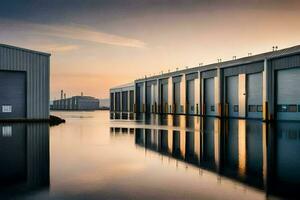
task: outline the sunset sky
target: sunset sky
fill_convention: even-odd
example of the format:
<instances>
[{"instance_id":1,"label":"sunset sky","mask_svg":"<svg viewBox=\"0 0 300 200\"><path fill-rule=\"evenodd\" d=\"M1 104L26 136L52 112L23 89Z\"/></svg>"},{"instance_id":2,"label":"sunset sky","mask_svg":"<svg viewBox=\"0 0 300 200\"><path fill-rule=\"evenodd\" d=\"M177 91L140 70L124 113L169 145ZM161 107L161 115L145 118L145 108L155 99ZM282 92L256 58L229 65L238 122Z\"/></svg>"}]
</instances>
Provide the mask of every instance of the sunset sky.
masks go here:
<instances>
[{"instance_id":1,"label":"sunset sky","mask_svg":"<svg viewBox=\"0 0 300 200\"><path fill-rule=\"evenodd\" d=\"M208 64L214 62L219 58L223 60L232 59L232 56L243 57L250 53L255 54L271 50L274 45L284 48L300 44L300 1L293 0L167 0L27 0L0 0L0 43L9 44L51 53L51 99L58 98L60 89L64 89L68 95L78 95L81 91L85 94L101 98L108 98L108 92L110 87L129 82L142 76L175 69L196 66L200 63Z\"/></svg>"}]
</instances>

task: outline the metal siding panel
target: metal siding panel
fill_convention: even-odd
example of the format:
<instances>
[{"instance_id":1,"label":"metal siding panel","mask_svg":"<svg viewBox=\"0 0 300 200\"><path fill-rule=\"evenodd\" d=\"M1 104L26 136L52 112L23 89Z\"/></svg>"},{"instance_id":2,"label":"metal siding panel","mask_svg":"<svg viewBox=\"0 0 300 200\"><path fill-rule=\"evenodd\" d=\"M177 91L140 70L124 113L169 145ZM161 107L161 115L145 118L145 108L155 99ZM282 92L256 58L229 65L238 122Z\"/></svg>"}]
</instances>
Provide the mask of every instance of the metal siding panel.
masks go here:
<instances>
[{"instance_id":1,"label":"metal siding panel","mask_svg":"<svg viewBox=\"0 0 300 200\"><path fill-rule=\"evenodd\" d=\"M232 76L240 74L246 74L262 72L264 68L264 62L254 62L256 63L252 63L239 66L226 68L224 70L224 76Z\"/></svg>"},{"instance_id":2,"label":"metal siding panel","mask_svg":"<svg viewBox=\"0 0 300 200\"><path fill-rule=\"evenodd\" d=\"M205 95L205 105L206 115L210 115L214 116L216 113L215 99L214 86L214 78L204 79ZM212 111L212 106L215 109L213 110Z\"/></svg>"},{"instance_id":3,"label":"metal siding panel","mask_svg":"<svg viewBox=\"0 0 300 200\"><path fill-rule=\"evenodd\" d=\"M177 83L181 81L182 77L183 76L177 76L172 78L173 82L173 83Z\"/></svg>"},{"instance_id":4,"label":"metal siding panel","mask_svg":"<svg viewBox=\"0 0 300 200\"><path fill-rule=\"evenodd\" d=\"M239 105L238 92L238 76L231 76L226 78L226 94L229 111L229 116L232 117L238 117L239 111L235 112L234 107Z\"/></svg>"},{"instance_id":5,"label":"metal siding panel","mask_svg":"<svg viewBox=\"0 0 300 200\"><path fill-rule=\"evenodd\" d=\"M300 55L292 55L294 56L289 56L281 58L271 60L272 67L276 70L289 68L300 67Z\"/></svg>"},{"instance_id":6,"label":"metal siding panel","mask_svg":"<svg viewBox=\"0 0 300 200\"><path fill-rule=\"evenodd\" d=\"M197 72L195 73L187 74L186 76L186 80L191 80L199 78L198 77L198 73Z\"/></svg>"},{"instance_id":7,"label":"metal siding panel","mask_svg":"<svg viewBox=\"0 0 300 200\"><path fill-rule=\"evenodd\" d=\"M279 70L277 73L277 105L292 105L296 104L299 108L300 102L300 86L299 88L300 82L300 68L293 68L295 69ZM298 112L277 112L277 117L278 119L289 120L300 120L300 113L298 109Z\"/></svg>"},{"instance_id":8,"label":"metal siding panel","mask_svg":"<svg viewBox=\"0 0 300 200\"><path fill-rule=\"evenodd\" d=\"M262 106L262 98L263 94L262 89L262 82L263 76L262 78L262 73L254 73L256 74L251 74L247 75L247 117L252 118L262 118L262 112L254 112L250 112L249 107L250 106L256 106L256 111L257 111L257 106Z\"/></svg>"},{"instance_id":9,"label":"metal siding panel","mask_svg":"<svg viewBox=\"0 0 300 200\"><path fill-rule=\"evenodd\" d=\"M202 74L202 78L206 79L216 77L217 75L217 70L215 69L216 70L212 70L201 72Z\"/></svg>"}]
</instances>

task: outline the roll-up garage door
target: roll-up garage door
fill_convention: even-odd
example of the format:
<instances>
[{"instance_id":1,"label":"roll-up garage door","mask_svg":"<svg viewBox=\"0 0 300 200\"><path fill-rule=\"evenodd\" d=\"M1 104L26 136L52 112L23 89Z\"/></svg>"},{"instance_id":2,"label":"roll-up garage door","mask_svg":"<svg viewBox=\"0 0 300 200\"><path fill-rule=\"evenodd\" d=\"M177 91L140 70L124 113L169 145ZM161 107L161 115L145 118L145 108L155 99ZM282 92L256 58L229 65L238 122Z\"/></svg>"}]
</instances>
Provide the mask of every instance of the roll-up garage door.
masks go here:
<instances>
[{"instance_id":1,"label":"roll-up garage door","mask_svg":"<svg viewBox=\"0 0 300 200\"><path fill-rule=\"evenodd\" d=\"M0 71L0 119L9 118L25 118L26 116L26 73L24 72L16 72Z\"/></svg>"},{"instance_id":2,"label":"roll-up garage door","mask_svg":"<svg viewBox=\"0 0 300 200\"><path fill-rule=\"evenodd\" d=\"M138 84L136 89L136 93L137 103L136 101L137 108L137 112L142 112L143 110L143 97L144 95L143 86L142 84Z\"/></svg>"},{"instance_id":3,"label":"roll-up garage door","mask_svg":"<svg viewBox=\"0 0 300 200\"><path fill-rule=\"evenodd\" d=\"M262 73L254 73L256 74L251 74L247 75L247 90L246 95L247 93L247 117L252 118L262 118L262 100L263 96L262 87L262 79L263 81Z\"/></svg>"},{"instance_id":4,"label":"roll-up garage door","mask_svg":"<svg viewBox=\"0 0 300 200\"><path fill-rule=\"evenodd\" d=\"M161 103L162 113L168 113L168 83L162 83L161 86Z\"/></svg>"},{"instance_id":5,"label":"roll-up garage door","mask_svg":"<svg viewBox=\"0 0 300 200\"><path fill-rule=\"evenodd\" d=\"M209 79L205 79L204 86L204 95L205 107L205 111L206 115L207 115L215 116L216 112L215 101L214 81L214 78L207 78Z\"/></svg>"},{"instance_id":6,"label":"roll-up garage door","mask_svg":"<svg viewBox=\"0 0 300 200\"><path fill-rule=\"evenodd\" d=\"M174 97L175 113L179 113L181 112L181 108L180 95L180 82L175 82L174 85L174 92L173 90Z\"/></svg>"},{"instance_id":7,"label":"roll-up garage door","mask_svg":"<svg viewBox=\"0 0 300 200\"><path fill-rule=\"evenodd\" d=\"M277 119L284 120L300 120L300 68L295 68L291 69L281 70L277 71L277 86L276 90L277 96L277 104L276 108L277 112Z\"/></svg>"},{"instance_id":8,"label":"roll-up garage door","mask_svg":"<svg viewBox=\"0 0 300 200\"><path fill-rule=\"evenodd\" d=\"M186 82L187 92L186 98L187 102L187 110L188 114L195 114L195 89L194 80L190 80Z\"/></svg>"},{"instance_id":9,"label":"roll-up garage door","mask_svg":"<svg viewBox=\"0 0 300 200\"><path fill-rule=\"evenodd\" d=\"M116 92L115 95L115 101L116 111L120 111L121 109L121 107L120 102L121 104L120 99L120 92Z\"/></svg>"},{"instance_id":10,"label":"roll-up garage door","mask_svg":"<svg viewBox=\"0 0 300 200\"><path fill-rule=\"evenodd\" d=\"M238 83L238 76L230 76L226 78L226 97L228 105L228 113L230 117L238 117L239 113L239 108Z\"/></svg>"},{"instance_id":11,"label":"roll-up garage door","mask_svg":"<svg viewBox=\"0 0 300 200\"><path fill-rule=\"evenodd\" d=\"M146 112L149 113L151 112L152 102L151 86L152 85L147 85L146 90Z\"/></svg>"},{"instance_id":12,"label":"roll-up garage door","mask_svg":"<svg viewBox=\"0 0 300 200\"><path fill-rule=\"evenodd\" d=\"M113 111L114 111L114 93L111 93L110 96L110 110Z\"/></svg>"},{"instance_id":13,"label":"roll-up garage door","mask_svg":"<svg viewBox=\"0 0 300 200\"><path fill-rule=\"evenodd\" d=\"M128 110L128 93L129 92L126 91L122 92L122 110L123 112L127 112Z\"/></svg>"},{"instance_id":14,"label":"roll-up garage door","mask_svg":"<svg viewBox=\"0 0 300 200\"><path fill-rule=\"evenodd\" d=\"M130 92L130 112L133 112L134 110L134 92L132 89Z\"/></svg>"}]
</instances>

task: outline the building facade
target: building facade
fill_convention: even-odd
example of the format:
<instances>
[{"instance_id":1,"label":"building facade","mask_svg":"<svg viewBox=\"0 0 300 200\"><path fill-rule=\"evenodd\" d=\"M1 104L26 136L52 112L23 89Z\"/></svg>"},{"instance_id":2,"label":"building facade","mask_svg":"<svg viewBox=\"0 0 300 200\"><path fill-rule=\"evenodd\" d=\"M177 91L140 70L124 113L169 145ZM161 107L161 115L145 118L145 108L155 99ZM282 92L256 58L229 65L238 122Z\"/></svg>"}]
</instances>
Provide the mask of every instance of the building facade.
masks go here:
<instances>
[{"instance_id":1,"label":"building facade","mask_svg":"<svg viewBox=\"0 0 300 200\"><path fill-rule=\"evenodd\" d=\"M135 84L133 83L128 83L130 84L126 84L113 88L110 89L110 109L111 111L122 112L133 112L135 111L134 107L135 103Z\"/></svg>"},{"instance_id":2,"label":"building facade","mask_svg":"<svg viewBox=\"0 0 300 200\"><path fill-rule=\"evenodd\" d=\"M50 54L30 50L3 44L0 44L0 120L15 119L49 119L49 87L50 65Z\"/></svg>"},{"instance_id":3,"label":"building facade","mask_svg":"<svg viewBox=\"0 0 300 200\"><path fill-rule=\"evenodd\" d=\"M244 118L250 118L268 120L300 120L300 87L296 87L300 84L300 46L296 46L289 48L265 53L224 62L220 62L208 65L168 73L136 80L134 81L133 88L134 100L130 103L133 108L135 113L155 113L182 114L221 117ZM123 111L122 102L121 92L127 87L121 86L110 90L111 104L111 111L118 112L126 112L126 106Z\"/></svg>"},{"instance_id":4,"label":"building facade","mask_svg":"<svg viewBox=\"0 0 300 200\"><path fill-rule=\"evenodd\" d=\"M72 96L74 97L66 98L62 98L58 100L54 100L53 103L52 109L55 110L98 110L99 108L99 99L93 98L95 97L85 96Z\"/></svg>"}]
</instances>

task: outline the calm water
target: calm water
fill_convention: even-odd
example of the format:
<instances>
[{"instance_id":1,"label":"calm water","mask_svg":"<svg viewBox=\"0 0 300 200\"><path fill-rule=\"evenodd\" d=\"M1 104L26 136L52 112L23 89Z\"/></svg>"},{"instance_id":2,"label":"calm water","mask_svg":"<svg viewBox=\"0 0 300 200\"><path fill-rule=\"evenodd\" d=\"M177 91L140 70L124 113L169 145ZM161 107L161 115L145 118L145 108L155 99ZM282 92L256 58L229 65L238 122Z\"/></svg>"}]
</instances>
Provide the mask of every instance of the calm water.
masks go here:
<instances>
[{"instance_id":1,"label":"calm water","mask_svg":"<svg viewBox=\"0 0 300 200\"><path fill-rule=\"evenodd\" d=\"M221 121L215 118L208 118L177 116L144 116L110 115L106 110L97 112L60 112L52 113L66 119L66 124L49 128L47 124L0 124L0 199L177 199L279 199L300 197L300 123L281 122L274 125L267 125L258 121L235 120ZM132 118L137 120L119 119L118 118Z\"/></svg>"}]
</instances>

